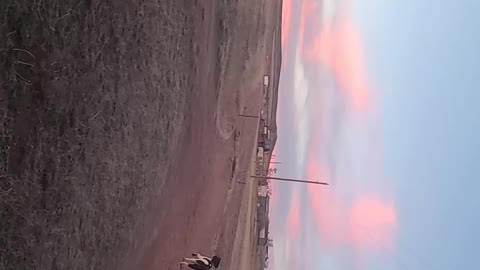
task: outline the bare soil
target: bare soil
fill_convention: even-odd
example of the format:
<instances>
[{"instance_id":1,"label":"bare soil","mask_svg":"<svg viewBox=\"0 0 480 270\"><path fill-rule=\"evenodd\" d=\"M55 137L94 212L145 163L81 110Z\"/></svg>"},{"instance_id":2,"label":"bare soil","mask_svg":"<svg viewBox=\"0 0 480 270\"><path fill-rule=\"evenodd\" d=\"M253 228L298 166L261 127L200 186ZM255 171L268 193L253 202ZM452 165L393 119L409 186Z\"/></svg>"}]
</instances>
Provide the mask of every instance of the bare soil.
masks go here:
<instances>
[{"instance_id":1,"label":"bare soil","mask_svg":"<svg viewBox=\"0 0 480 270\"><path fill-rule=\"evenodd\" d=\"M256 104L261 88L251 87L262 74L261 65L266 21L264 4L251 0L225 1L175 0L105 1L85 0L5 0L0 2L0 269L178 269L177 260L193 251L218 252L228 261L231 256L231 242L234 236L244 187L235 183L248 170L256 126L251 120L239 120L234 116L241 112L258 110ZM256 75L248 84L242 83L251 75Z\"/></svg>"}]
</instances>

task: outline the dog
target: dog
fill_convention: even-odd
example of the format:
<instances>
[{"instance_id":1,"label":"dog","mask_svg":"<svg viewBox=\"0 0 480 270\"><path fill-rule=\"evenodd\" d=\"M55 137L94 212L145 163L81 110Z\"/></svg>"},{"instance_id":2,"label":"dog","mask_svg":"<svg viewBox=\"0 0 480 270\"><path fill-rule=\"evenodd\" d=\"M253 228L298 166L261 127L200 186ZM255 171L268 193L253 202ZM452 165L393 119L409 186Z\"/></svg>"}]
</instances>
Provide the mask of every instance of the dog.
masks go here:
<instances>
[{"instance_id":1,"label":"dog","mask_svg":"<svg viewBox=\"0 0 480 270\"><path fill-rule=\"evenodd\" d=\"M205 256L202 255L198 253L192 253L193 258L184 258L182 262L180 262L180 266L186 265L187 266L192 269L197 270L208 270L212 268L213 267L218 268L219 264L220 264L221 258L217 256L213 256L212 258Z\"/></svg>"}]
</instances>

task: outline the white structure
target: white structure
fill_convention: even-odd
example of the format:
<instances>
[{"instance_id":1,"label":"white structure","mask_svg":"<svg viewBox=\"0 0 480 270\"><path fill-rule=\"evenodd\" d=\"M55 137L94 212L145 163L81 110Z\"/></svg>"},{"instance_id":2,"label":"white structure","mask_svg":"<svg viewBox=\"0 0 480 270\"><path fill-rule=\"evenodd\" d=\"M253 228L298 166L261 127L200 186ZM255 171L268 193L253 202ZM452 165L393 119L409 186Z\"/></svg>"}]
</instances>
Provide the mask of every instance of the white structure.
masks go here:
<instances>
[{"instance_id":1,"label":"white structure","mask_svg":"<svg viewBox=\"0 0 480 270\"><path fill-rule=\"evenodd\" d=\"M269 83L269 77L266 75L264 75L264 86L267 87L268 87Z\"/></svg>"},{"instance_id":2,"label":"white structure","mask_svg":"<svg viewBox=\"0 0 480 270\"><path fill-rule=\"evenodd\" d=\"M266 238L266 232L265 228L262 228L259 233L259 238L263 238L262 239Z\"/></svg>"},{"instance_id":3,"label":"white structure","mask_svg":"<svg viewBox=\"0 0 480 270\"><path fill-rule=\"evenodd\" d=\"M263 197L267 197L268 193L268 186L259 186L258 189L258 196Z\"/></svg>"},{"instance_id":4,"label":"white structure","mask_svg":"<svg viewBox=\"0 0 480 270\"><path fill-rule=\"evenodd\" d=\"M264 148L262 147L258 147L257 150L257 161L259 162L263 162L264 156Z\"/></svg>"}]
</instances>

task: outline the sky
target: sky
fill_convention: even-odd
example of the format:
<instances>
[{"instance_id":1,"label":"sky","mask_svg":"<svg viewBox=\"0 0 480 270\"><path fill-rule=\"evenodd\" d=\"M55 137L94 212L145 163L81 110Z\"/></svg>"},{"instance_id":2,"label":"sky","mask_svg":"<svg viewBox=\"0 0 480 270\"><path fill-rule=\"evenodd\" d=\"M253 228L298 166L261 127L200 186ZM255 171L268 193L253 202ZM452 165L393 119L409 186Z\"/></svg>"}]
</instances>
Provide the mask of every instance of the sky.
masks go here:
<instances>
[{"instance_id":1,"label":"sky","mask_svg":"<svg viewBox=\"0 0 480 270\"><path fill-rule=\"evenodd\" d=\"M480 79L480 1L472 0L322 0L283 0L282 23L282 66L277 117L279 133L274 155L279 163L277 176L319 180L331 183L328 187L274 182L270 214L271 230L274 246L270 255L269 269L358 270L405 270L480 269L480 262L477 258L480 240L480 195L480 165Z\"/></svg>"}]
</instances>

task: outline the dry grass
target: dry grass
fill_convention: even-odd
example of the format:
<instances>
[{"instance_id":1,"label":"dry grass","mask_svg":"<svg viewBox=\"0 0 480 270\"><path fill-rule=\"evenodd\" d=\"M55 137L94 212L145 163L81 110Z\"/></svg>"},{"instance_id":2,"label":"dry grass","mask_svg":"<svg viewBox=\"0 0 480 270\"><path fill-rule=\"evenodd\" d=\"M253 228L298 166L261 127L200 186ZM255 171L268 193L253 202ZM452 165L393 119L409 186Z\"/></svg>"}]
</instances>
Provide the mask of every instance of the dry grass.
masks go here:
<instances>
[{"instance_id":1,"label":"dry grass","mask_svg":"<svg viewBox=\"0 0 480 270\"><path fill-rule=\"evenodd\" d=\"M115 269L127 254L138 245L136 236L145 228L145 219L152 202L159 196L174 149L185 127L188 104L192 93L192 22L189 15L193 7L189 1L82 1L0 0L0 261L0 269Z\"/></svg>"},{"instance_id":2,"label":"dry grass","mask_svg":"<svg viewBox=\"0 0 480 270\"><path fill-rule=\"evenodd\" d=\"M147 219L154 202L158 200L175 150L189 123L190 106L194 97L195 71L203 68L195 63L199 48L192 38L196 26L194 22L202 13L196 5L197 0L96 1L92 0L2 0L0 6L0 269L117 269L134 249L139 250L142 231L148 231ZM243 92L257 90L244 84L250 74L262 70L251 69L260 59L258 52L264 36L266 18L262 17L265 1L243 0L223 0L215 3L218 20L213 44L217 45L215 80L217 97L224 106L216 115L223 115L227 128L233 132L233 117L245 109L251 95ZM226 254L226 263L231 256L231 240L236 228L244 186L232 190L226 207L230 216L217 239L219 250ZM235 162L240 167L249 161L239 159Z\"/></svg>"},{"instance_id":3,"label":"dry grass","mask_svg":"<svg viewBox=\"0 0 480 270\"><path fill-rule=\"evenodd\" d=\"M262 59L266 53L262 50L265 42L266 23L265 10L266 2L247 0L242 0L232 1L224 0L219 2L218 7L218 11L222 16L220 15L218 28L219 37L217 73L219 77L217 89L219 89L217 115L217 126L221 136L225 139L232 136L234 129L234 123L236 118L239 113L250 114L255 113L247 104L256 104L250 107L255 107L258 101L257 97L253 98L248 93L258 94L258 78L264 75Z\"/></svg>"}]
</instances>

